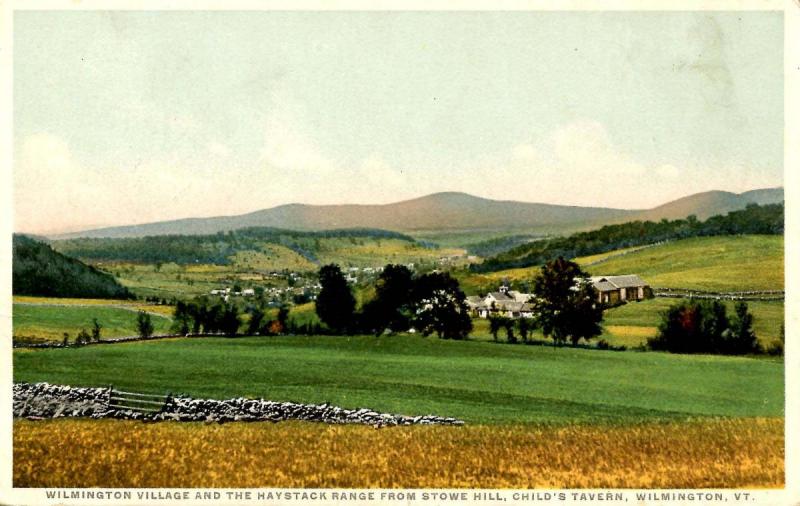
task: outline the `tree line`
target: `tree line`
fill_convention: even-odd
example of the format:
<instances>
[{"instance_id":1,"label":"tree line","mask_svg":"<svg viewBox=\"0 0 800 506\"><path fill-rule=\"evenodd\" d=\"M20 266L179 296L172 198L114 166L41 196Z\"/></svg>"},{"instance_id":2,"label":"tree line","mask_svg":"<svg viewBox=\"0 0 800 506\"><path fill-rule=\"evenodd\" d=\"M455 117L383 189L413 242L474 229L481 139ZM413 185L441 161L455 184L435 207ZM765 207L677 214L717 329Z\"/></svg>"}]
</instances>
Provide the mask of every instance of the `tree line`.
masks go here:
<instances>
[{"instance_id":1,"label":"tree line","mask_svg":"<svg viewBox=\"0 0 800 506\"><path fill-rule=\"evenodd\" d=\"M198 262L210 264L227 265L231 262L230 257L240 251L260 251L264 242L285 246L312 262L317 262L316 255L320 239L341 238L397 239L412 242L416 241L409 236L396 232L377 229L344 229L311 232L295 231L265 227L252 227L238 230L205 235L165 235L131 238L81 238L53 241L54 247L63 253L78 258L107 261L121 261L147 263L166 263L189 264Z\"/></svg>"},{"instance_id":2,"label":"tree line","mask_svg":"<svg viewBox=\"0 0 800 506\"><path fill-rule=\"evenodd\" d=\"M542 264L550 259L558 257L572 258L608 252L614 250L665 241L692 237L747 234L763 234L778 235L784 232L784 204L759 205L750 203L745 209L711 217L704 221L699 221L693 215L685 219L669 220L664 219L658 222L644 221L637 221L605 226L596 230L573 234L567 237L550 238L527 243L487 259L483 263L469 265L472 272L487 272Z\"/></svg>"},{"instance_id":3,"label":"tree line","mask_svg":"<svg viewBox=\"0 0 800 506\"><path fill-rule=\"evenodd\" d=\"M319 279L322 287L315 303L315 310L321 321L336 334L367 333L378 335L388 332L406 331L412 328L426 336L433 334L445 339L465 339L472 329L472 323L466 303L466 297L458 282L447 273L433 272L416 276L405 266L390 264L385 267L376 281L375 296L357 311L355 298L339 266L331 264L322 267L319 272Z\"/></svg>"},{"instance_id":4,"label":"tree line","mask_svg":"<svg viewBox=\"0 0 800 506\"><path fill-rule=\"evenodd\" d=\"M735 314L728 317L726 305L718 300L685 300L673 305L664 312L656 336L648 340L648 347L653 350L688 354L699 353L733 355L740 355L766 353L779 355L783 353L783 326L780 340L765 348L761 346L753 329L753 316L749 311L747 303L741 300L734 306Z\"/></svg>"}]
</instances>

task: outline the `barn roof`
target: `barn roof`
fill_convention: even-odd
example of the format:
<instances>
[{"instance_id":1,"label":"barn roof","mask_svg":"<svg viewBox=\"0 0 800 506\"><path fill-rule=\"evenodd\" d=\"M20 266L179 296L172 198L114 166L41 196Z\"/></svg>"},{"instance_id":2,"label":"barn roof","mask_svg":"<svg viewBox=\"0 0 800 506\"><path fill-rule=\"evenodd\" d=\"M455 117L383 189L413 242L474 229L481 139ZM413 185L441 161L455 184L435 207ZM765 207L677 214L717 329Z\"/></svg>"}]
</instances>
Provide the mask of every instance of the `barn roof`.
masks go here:
<instances>
[{"instance_id":1,"label":"barn roof","mask_svg":"<svg viewBox=\"0 0 800 506\"><path fill-rule=\"evenodd\" d=\"M621 275L617 276L596 276L589 278L597 290L602 291L609 291L621 288L630 288L647 286L647 283L637 275Z\"/></svg>"}]
</instances>

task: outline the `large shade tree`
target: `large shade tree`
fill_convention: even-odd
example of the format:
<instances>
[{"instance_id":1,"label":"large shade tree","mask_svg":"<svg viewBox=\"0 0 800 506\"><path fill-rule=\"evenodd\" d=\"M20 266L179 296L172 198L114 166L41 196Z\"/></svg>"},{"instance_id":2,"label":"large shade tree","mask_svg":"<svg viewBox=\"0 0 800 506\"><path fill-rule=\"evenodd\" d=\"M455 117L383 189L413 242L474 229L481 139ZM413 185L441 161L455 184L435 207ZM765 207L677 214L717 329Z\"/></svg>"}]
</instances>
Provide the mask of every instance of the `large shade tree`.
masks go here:
<instances>
[{"instance_id":1,"label":"large shade tree","mask_svg":"<svg viewBox=\"0 0 800 506\"><path fill-rule=\"evenodd\" d=\"M473 328L466 301L466 296L460 288L458 281L446 273L434 272L418 277L414 284L413 295L413 325L426 336L435 333L439 338L454 339L465 339Z\"/></svg>"},{"instance_id":2,"label":"large shade tree","mask_svg":"<svg viewBox=\"0 0 800 506\"><path fill-rule=\"evenodd\" d=\"M544 334L551 337L555 344L569 341L576 346L581 338L588 340L601 334L602 308L597 301L597 291L588 279L588 274L582 270L578 264L559 257L543 266L540 274L534 281L534 303L540 324Z\"/></svg>"},{"instance_id":3,"label":"large shade tree","mask_svg":"<svg viewBox=\"0 0 800 506\"><path fill-rule=\"evenodd\" d=\"M377 280L375 287L375 297L363 307L361 323L364 330L380 334L387 330L398 332L407 330L410 325L410 309L413 284L413 274L406 266L390 264L385 266Z\"/></svg>"}]
</instances>

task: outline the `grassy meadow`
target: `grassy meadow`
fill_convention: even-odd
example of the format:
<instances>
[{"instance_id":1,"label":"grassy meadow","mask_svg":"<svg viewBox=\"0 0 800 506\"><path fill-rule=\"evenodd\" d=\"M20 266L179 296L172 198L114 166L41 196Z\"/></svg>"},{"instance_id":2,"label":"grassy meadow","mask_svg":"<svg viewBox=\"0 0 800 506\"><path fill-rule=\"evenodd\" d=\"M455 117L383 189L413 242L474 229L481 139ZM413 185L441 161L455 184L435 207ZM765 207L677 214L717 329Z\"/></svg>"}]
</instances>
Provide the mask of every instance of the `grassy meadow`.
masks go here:
<instances>
[{"instance_id":1,"label":"grassy meadow","mask_svg":"<svg viewBox=\"0 0 800 506\"><path fill-rule=\"evenodd\" d=\"M14 351L14 381L43 381L75 385L113 385L127 391L184 393L197 397L226 398L239 396L318 403L329 402L346 408L364 407L411 415L431 413L462 418L469 423L566 423L585 422L631 423L646 420L672 420L695 416L783 416L783 362L779 360L713 356L690 356L655 353L618 352L536 346L516 346L474 341L460 342L413 336L373 337L290 336L238 338L192 338L67 349Z\"/></svg>"},{"instance_id":2,"label":"grassy meadow","mask_svg":"<svg viewBox=\"0 0 800 506\"><path fill-rule=\"evenodd\" d=\"M784 288L784 236L768 235L743 235L735 236L701 237L679 240L646 248L629 248L573 259L592 275L607 275L638 274L653 287L682 288L711 291L780 290ZM468 294L477 293L499 285L505 278L515 284L530 283L540 268L535 266L531 267L510 269L487 273L462 273L458 275L462 288Z\"/></svg>"},{"instance_id":3,"label":"grassy meadow","mask_svg":"<svg viewBox=\"0 0 800 506\"><path fill-rule=\"evenodd\" d=\"M685 288L715 291L769 290L782 290L784 286L784 237L774 235L751 235L747 236L729 236L694 238L671 242L620 256L609 257L604 261L577 259L578 264L598 262L586 267L594 275L638 274L653 287Z\"/></svg>"},{"instance_id":4,"label":"grassy meadow","mask_svg":"<svg viewBox=\"0 0 800 506\"><path fill-rule=\"evenodd\" d=\"M361 426L328 426L302 422L233 424L165 423L154 424L109 420L51 420L40 422L14 421L13 484L17 487L166 487L391 488L737 488L781 487L784 483L784 427L782 419L749 418L729 420L695 420L679 423L651 422L622 427L575 425L567 427L527 426L402 427L378 430Z\"/></svg>"},{"instance_id":5,"label":"grassy meadow","mask_svg":"<svg viewBox=\"0 0 800 506\"><path fill-rule=\"evenodd\" d=\"M171 307L100 299L54 299L27 297L14 297L12 325L14 336L44 341L49 340L61 341L65 332L69 334L72 341L83 328L90 334L95 317L102 327L101 338L108 338L137 335L136 321L138 310L144 310L150 313L155 333L168 333L172 324Z\"/></svg>"}]
</instances>

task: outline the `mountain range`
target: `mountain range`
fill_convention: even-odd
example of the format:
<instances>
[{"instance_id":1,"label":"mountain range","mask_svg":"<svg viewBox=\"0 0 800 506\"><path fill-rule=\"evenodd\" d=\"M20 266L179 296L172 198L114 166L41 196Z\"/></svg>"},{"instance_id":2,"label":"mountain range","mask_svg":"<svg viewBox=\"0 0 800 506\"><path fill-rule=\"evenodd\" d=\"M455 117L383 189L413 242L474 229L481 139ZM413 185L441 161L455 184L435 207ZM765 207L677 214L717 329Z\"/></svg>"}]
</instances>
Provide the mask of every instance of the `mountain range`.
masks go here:
<instances>
[{"instance_id":1,"label":"mountain range","mask_svg":"<svg viewBox=\"0 0 800 506\"><path fill-rule=\"evenodd\" d=\"M783 188L771 188L750 191L738 194L721 191L712 191L690 195L650 209L623 209L571 206L488 199L457 192L436 193L418 198L384 205L360 205L356 204L326 205L288 204L241 215L183 219L135 225L109 227L53 236L49 239L63 239L81 237L100 238L135 237L178 234L185 235L208 234L250 227L271 227L302 231L350 228L375 228L409 233L431 231L455 232L460 231L498 231L540 233L577 230L628 221L674 219L695 215L700 219L744 208L749 203L766 204L783 202L784 196Z\"/></svg>"}]
</instances>

